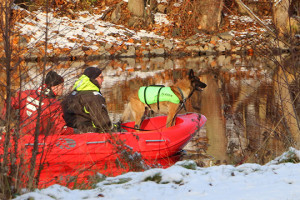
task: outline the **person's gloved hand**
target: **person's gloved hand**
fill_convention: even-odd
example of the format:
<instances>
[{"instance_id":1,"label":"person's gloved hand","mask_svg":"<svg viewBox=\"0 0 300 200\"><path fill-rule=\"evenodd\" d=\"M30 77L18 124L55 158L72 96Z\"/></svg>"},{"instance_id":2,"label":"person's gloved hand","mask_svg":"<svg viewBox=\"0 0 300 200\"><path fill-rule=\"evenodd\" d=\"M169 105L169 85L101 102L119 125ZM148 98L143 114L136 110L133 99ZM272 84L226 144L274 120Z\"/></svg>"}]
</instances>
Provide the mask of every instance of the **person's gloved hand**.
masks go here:
<instances>
[{"instance_id":1,"label":"person's gloved hand","mask_svg":"<svg viewBox=\"0 0 300 200\"><path fill-rule=\"evenodd\" d=\"M122 127L121 123L122 124L120 121L116 123L113 123L112 127L113 126L111 131L114 132L127 132L127 130L123 128Z\"/></svg>"},{"instance_id":2,"label":"person's gloved hand","mask_svg":"<svg viewBox=\"0 0 300 200\"><path fill-rule=\"evenodd\" d=\"M120 132L121 130L121 122L116 122L118 123L113 123L112 126L112 130L110 131L115 132Z\"/></svg>"}]
</instances>

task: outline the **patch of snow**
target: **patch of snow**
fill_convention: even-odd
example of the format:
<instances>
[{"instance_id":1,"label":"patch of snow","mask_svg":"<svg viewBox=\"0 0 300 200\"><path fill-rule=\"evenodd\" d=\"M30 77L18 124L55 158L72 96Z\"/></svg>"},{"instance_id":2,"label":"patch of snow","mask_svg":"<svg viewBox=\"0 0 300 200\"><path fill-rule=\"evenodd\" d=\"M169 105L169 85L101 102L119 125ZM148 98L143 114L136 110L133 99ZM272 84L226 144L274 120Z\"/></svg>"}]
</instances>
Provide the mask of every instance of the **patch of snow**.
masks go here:
<instances>
[{"instance_id":1,"label":"patch of snow","mask_svg":"<svg viewBox=\"0 0 300 200\"><path fill-rule=\"evenodd\" d=\"M168 3L168 0L157 0L157 3Z\"/></svg>"},{"instance_id":2,"label":"patch of snow","mask_svg":"<svg viewBox=\"0 0 300 200\"><path fill-rule=\"evenodd\" d=\"M246 22L247 23L255 21L250 17L248 16L242 16L238 18L240 19L239 20L242 22Z\"/></svg>"},{"instance_id":3,"label":"patch of snow","mask_svg":"<svg viewBox=\"0 0 300 200\"><path fill-rule=\"evenodd\" d=\"M128 29L123 26L115 25L111 23L102 21L101 18L102 15L91 15L86 11L77 13L80 17L75 20L70 19L66 17L56 18L50 13L47 14L40 11L37 11L32 14L36 16L35 20L29 16L23 19L23 21L16 24L20 31L22 35L30 35L31 39L29 43L29 47L34 47L38 41L45 41L45 33L47 29L48 33L48 43L53 45L54 48L74 48L77 44L74 40L78 39L79 41L78 35L84 41L102 41L107 42L114 43L118 45L122 44L122 41L127 41L130 36L135 39L139 40L143 37L159 38L163 39L164 37L159 36L152 32L148 32L143 30L136 32L132 30ZM168 23L165 16L161 15L159 23ZM91 25L94 29L89 29L87 25ZM93 46L93 49L99 48L97 46ZM48 23L49 26L46 30L46 24Z\"/></svg>"},{"instance_id":4,"label":"patch of snow","mask_svg":"<svg viewBox=\"0 0 300 200\"><path fill-rule=\"evenodd\" d=\"M166 24L166 25L171 23L169 21L166 17L168 16L165 14L159 13L155 13L154 16L155 23L160 25L162 24Z\"/></svg>"},{"instance_id":5,"label":"patch of snow","mask_svg":"<svg viewBox=\"0 0 300 200\"><path fill-rule=\"evenodd\" d=\"M55 199L66 200L73 199L92 200L102 198L107 200L120 199L124 200L141 199L145 200L160 199L166 199L179 200L183 199L192 200L196 200L200 199L205 200L221 199L242 200L271 200L294 199L299 199L300 193L300 164L286 163L278 164L278 161L286 158L288 154L294 153L299 158L300 152L295 149L291 149L278 158L265 165L247 163L236 167L229 165L214 166L206 168L197 167L194 161L181 161L166 169L157 168L148 170L144 172L131 172L115 177L108 177L103 181L98 183L95 189L83 190L76 189L72 190L60 185L53 185L45 189L38 189L32 192L16 197L15 200L23 200L31 198L36 199L51 200Z\"/></svg>"}]
</instances>

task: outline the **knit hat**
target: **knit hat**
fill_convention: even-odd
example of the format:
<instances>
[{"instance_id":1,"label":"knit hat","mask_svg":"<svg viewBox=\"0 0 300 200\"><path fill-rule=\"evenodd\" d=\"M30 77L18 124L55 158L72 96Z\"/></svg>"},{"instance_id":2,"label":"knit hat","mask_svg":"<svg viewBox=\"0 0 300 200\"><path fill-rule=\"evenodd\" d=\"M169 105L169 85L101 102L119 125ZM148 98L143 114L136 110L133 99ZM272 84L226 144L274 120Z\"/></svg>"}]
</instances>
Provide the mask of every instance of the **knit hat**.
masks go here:
<instances>
[{"instance_id":1,"label":"knit hat","mask_svg":"<svg viewBox=\"0 0 300 200\"><path fill-rule=\"evenodd\" d=\"M102 72L103 71L98 68L94 67L89 67L85 69L83 74L87 76L91 79L96 79Z\"/></svg>"},{"instance_id":2,"label":"knit hat","mask_svg":"<svg viewBox=\"0 0 300 200\"><path fill-rule=\"evenodd\" d=\"M63 77L59 75L55 72L53 71L49 71L46 76L45 80L45 84L46 84L48 88L54 86L58 85L64 82L64 81Z\"/></svg>"}]
</instances>

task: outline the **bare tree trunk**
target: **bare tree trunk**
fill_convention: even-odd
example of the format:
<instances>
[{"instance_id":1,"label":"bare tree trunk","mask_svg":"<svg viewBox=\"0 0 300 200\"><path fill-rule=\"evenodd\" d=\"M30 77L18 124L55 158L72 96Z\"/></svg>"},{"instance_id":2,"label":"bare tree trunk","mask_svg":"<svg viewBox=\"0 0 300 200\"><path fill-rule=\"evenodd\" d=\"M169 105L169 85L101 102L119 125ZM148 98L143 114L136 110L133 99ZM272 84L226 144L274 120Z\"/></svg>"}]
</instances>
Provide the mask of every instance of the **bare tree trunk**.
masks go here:
<instances>
[{"instance_id":1,"label":"bare tree trunk","mask_svg":"<svg viewBox=\"0 0 300 200\"><path fill-rule=\"evenodd\" d=\"M289 35L290 33L290 23L289 12L289 8L291 4L291 0L277 0L273 5L272 9L273 11L273 21L277 31L278 36L280 37L284 37L284 35Z\"/></svg>"},{"instance_id":2,"label":"bare tree trunk","mask_svg":"<svg viewBox=\"0 0 300 200\"><path fill-rule=\"evenodd\" d=\"M40 165L36 167L37 156L38 150L39 152L38 145L38 140L40 133L41 122L42 104L44 96L44 91L42 91L40 96L39 99L38 111L34 136L34 143L31 160L30 161L30 167L28 188L30 189L34 189L38 184L39 180L39 176L43 167L43 163L40 163ZM47 0L46 3L46 13L47 13L46 17L45 38L45 50L43 67L42 76L42 85L45 83L46 69L47 60L48 34L49 20L48 22L49 4L49 0Z\"/></svg>"},{"instance_id":3,"label":"bare tree trunk","mask_svg":"<svg viewBox=\"0 0 300 200\"><path fill-rule=\"evenodd\" d=\"M128 8L131 13L135 16L139 17L143 17L144 16L145 6L145 1L143 0L128 0Z\"/></svg>"},{"instance_id":4,"label":"bare tree trunk","mask_svg":"<svg viewBox=\"0 0 300 200\"><path fill-rule=\"evenodd\" d=\"M199 8L200 15L198 19L198 25L199 23L198 29L204 30L210 32L218 31L221 21L221 16L224 4L223 0L215 0L213 1L208 0L204 1L198 1L198 10Z\"/></svg>"},{"instance_id":5,"label":"bare tree trunk","mask_svg":"<svg viewBox=\"0 0 300 200\"><path fill-rule=\"evenodd\" d=\"M12 117L11 108L11 98L12 94L11 92L12 84L11 80L12 76L12 68L11 64L12 60L11 34L11 7L13 2L10 0L1 0L1 8L0 12L1 16L0 22L1 28L1 34L3 38L4 44L3 42L5 54L4 63L6 75L6 90L5 88L6 98L5 129L6 133L3 145L3 160L1 164L0 172L2 177L1 180L1 187L3 195L7 198L11 198L11 178L12 177L8 176L9 172L9 164L11 161L9 154L11 143L10 145L11 136L10 132L11 128Z\"/></svg>"},{"instance_id":6,"label":"bare tree trunk","mask_svg":"<svg viewBox=\"0 0 300 200\"><path fill-rule=\"evenodd\" d=\"M297 98L300 98L300 93L296 94L295 100L293 100L292 95L291 97L290 83L294 81L295 81L295 76L286 71L283 66L279 66L279 71L276 73L275 78L275 93L277 97L277 101L279 105L282 112L282 118L286 124L287 128L291 135L293 139L295 147L300 147L300 127L299 122L297 119L297 114L296 110L294 106L294 102Z\"/></svg>"}]
</instances>

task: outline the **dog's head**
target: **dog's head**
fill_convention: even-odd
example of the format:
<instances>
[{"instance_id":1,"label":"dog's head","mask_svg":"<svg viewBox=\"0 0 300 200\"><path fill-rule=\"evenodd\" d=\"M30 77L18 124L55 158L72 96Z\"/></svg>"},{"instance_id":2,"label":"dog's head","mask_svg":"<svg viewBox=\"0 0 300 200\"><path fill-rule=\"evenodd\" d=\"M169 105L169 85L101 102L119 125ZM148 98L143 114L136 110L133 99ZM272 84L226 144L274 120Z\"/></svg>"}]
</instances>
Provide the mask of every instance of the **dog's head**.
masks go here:
<instances>
[{"instance_id":1,"label":"dog's head","mask_svg":"<svg viewBox=\"0 0 300 200\"><path fill-rule=\"evenodd\" d=\"M207 85L204 83L200 81L199 77L195 76L194 73L193 69L192 68L189 72L189 78L191 82L192 87L196 90L198 91L202 91Z\"/></svg>"}]
</instances>

